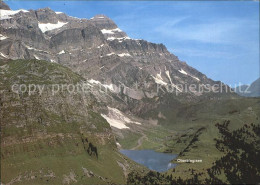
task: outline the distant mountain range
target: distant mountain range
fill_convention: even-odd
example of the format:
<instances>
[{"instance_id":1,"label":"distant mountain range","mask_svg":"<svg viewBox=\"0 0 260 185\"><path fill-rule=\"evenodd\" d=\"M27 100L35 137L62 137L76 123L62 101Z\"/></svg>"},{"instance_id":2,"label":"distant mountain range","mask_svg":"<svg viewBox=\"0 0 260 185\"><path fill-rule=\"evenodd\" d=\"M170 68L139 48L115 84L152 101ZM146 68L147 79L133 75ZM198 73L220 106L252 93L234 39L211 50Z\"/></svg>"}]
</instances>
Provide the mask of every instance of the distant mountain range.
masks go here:
<instances>
[{"instance_id":1,"label":"distant mountain range","mask_svg":"<svg viewBox=\"0 0 260 185\"><path fill-rule=\"evenodd\" d=\"M235 88L235 92L241 96L248 97L259 97L260 95L260 78L258 78L258 79L254 81L251 85L243 85Z\"/></svg>"}]
</instances>

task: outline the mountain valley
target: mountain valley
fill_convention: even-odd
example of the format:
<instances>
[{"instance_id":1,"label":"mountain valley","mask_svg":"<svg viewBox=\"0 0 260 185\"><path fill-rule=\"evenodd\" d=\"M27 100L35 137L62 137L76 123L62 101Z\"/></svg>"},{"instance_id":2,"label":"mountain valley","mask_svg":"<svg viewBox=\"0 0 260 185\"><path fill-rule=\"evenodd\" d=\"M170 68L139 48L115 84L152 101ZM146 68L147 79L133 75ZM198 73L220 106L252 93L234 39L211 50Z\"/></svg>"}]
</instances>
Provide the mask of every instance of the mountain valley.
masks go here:
<instances>
[{"instance_id":1,"label":"mountain valley","mask_svg":"<svg viewBox=\"0 0 260 185\"><path fill-rule=\"evenodd\" d=\"M7 184L126 184L129 173L133 171L142 174L149 173L149 169L133 161L120 153L120 149L129 149L133 150L150 149L160 152L176 154L179 156L171 162L178 164L175 168L162 173L177 178L187 179L191 177L190 169L194 169L195 173L205 172L218 159L223 155L215 146L215 139L221 136L215 124L230 121L229 130L238 129L246 124L254 123L259 126L260 104L260 99L256 97L242 97L232 91L232 88L221 82L212 80L171 53L167 49L163 44L156 44L143 40L131 38L123 31L108 17L104 15L97 15L89 19L80 19L46 8L35 10L11 10L5 3L1 1L0 54L0 89L1 153L1 183ZM203 163L178 163L178 158L185 159L201 159ZM201 175L202 180L208 176ZM65 89L59 89L65 84ZM85 90L78 90L78 86Z\"/></svg>"}]
</instances>

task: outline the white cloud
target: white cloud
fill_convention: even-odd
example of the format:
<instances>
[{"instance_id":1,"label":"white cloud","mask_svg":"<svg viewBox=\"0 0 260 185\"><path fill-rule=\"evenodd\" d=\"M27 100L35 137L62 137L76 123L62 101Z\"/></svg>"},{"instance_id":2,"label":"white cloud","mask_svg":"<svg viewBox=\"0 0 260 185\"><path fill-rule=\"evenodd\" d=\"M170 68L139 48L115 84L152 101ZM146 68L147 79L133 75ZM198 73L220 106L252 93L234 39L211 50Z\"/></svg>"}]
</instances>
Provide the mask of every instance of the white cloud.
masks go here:
<instances>
[{"instance_id":1,"label":"white cloud","mask_svg":"<svg viewBox=\"0 0 260 185\"><path fill-rule=\"evenodd\" d=\"M203 49L189 48L183 48L179 49L171 49L169 50L175 54L179 55L180 54L186 56L200 57L213 58L219 58L232 59L238 57L239 57L240 54L238 54L234 55L234 54L227 51L213 50L214 49L207 50Z\"/></svg>"},{"instance_id":2,"label":"white cloud","mask_svg":"<svg viewBox=\"0 0 260 185\"><path fill-rule=\"evenodd\" d=\"M245 30L245 26L250 28L258 24L252 20L234 19L228 19L222 20L224 19L212 20L198 20L194 23L186 18L184 19L180 19L172 20L173 24L169 24L168 21L155 29L155 31L164 36L177 40L195 41L204 43L223 44L236 44L240 41L244 39L240 37L241 33L240 29L241 30ZM177 24L183 22L183 24Z\"/></svg>"}]
</instances>

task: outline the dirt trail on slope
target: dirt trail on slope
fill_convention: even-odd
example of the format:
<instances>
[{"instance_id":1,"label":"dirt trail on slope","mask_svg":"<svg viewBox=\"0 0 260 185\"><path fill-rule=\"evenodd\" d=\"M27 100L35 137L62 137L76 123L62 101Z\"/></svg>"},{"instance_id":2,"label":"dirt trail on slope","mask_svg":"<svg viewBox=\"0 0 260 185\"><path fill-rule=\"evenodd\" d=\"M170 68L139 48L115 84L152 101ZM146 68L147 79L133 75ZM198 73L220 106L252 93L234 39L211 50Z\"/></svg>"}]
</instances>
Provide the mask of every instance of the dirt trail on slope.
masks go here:
<instances>
[{"instance_id":1,"label":"dirt trail on slope","mask_svg":"<svg viewBox=\"0 0 260 185\"><path fill-rule=\"evenodd\" d=\"M135 147L131 148L131 150L135 150L139 148L142 144L143 140L146 139L147 140L148 139L146 135L143 133L142 134L143 136L138 139L138 143Z\"/></svg>"}]
</instances>

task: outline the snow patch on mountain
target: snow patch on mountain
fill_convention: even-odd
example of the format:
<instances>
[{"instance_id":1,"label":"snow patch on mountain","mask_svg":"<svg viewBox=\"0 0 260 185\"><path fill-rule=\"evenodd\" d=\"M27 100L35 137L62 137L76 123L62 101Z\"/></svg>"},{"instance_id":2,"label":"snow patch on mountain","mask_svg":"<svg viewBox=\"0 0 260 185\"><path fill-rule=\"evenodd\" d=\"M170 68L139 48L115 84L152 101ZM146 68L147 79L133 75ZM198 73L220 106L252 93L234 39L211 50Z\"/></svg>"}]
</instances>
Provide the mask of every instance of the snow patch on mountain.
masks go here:
<instances>
[{"instance_id":1,"label":"snow patch on mountain","mask_svg":"<svg viewBox=\"0 0 260 185\"><path fill-rule=\"evenodd\" d=\"M111 41L117 39L116 37L109 37L106 39Z\"/></svg>"},{"instance_id":2,"label":"snow patch on mountain","mask_svg":"<svg viewBox=\"0 0 260 185\"><path fill-rule=\"evenodd\" d=\"M129 53L120 53L122 54L116 54L120 57L131 56Z\"/></svg>"},{"instance_id":3,"label":"snow patch on mountain","mask_svg":"<svg viewBox=\"0 0 260 185\"><path fill-rule=\"evenodd\" d=\"M19 10L6 10L0 9L0 20L9 19L13 18L11 16L16 14L20 12L24 12L25 13L29 12L29 11L21 9Z\"/></svg>"},{"instance_id":4,"label":"snow patch on mountain","mask_svg":"<svg viewBox=\"0 0 260 185\"><path fill-rule=\"evenodd\" d=\"M157 84L166 85L168 84L162 80L158 75L158 73L156 77L152 76Z\"/></svg>"},{"instance_id":5,"label":"snow patch on mountain","mask_svg":"<svg viewBox=\"0 0 260 185\"><path fill-rule=\"evenodd\" d=\"M100 84L102 83L96 80L92 79L87 81L90 83L93 84Z\"/></svg>"},{"instance_id":6,"label":"snow patch on mountain","mask_svg":"<svg viewBox=\"0 0 260 185\"><path fill-rule=\"evenodd\" d=\"M180 92L182 92L182 90L176 85L172 83L171 85L175 88Z\"/></svg>"},{"instance_id":7,"label":"snow patch on mountain","mask_svg":"<svg viewBox=\"0 0 260 185\"><path fill-rule=\"evenodd\" d=\"M35 48L28 46L24 44L25 47L30 50L37 50Z\"/></svg>"},{"instance_id":8,"label":"snow patch on mountain","mask_svg":"<svg viewBox=\"0 0 260 185\"><path fill-rule=\"evenodd\" d=\"M58 53L60 55L65 53L65 51L63 50Z\"/></svg>"},{"instance_id":9,"label":"snow patch on mountain","mask_svg":"<svg viewBox=\"0 0 260 185\"><path fill-rule=\"evenodd\" d=\"M154 79L157 84L166 85L167 85L167 83L163 81L163 79L161 75L161 71L160 69L160 73L158 73L155 77L152 75L151 75Z\"/></svg>"},{"instance_id":10,"label":"snow patch on mountain","mask_svg":"<svg viewBox=\"0 0 260 185\"><path fill-rule=\"evenodd\" d=\"M100 31L104 34L113 34L115 33L111 30L103 29Z\"/></svg>"},{"instance_id":11,"label":"snow patch on mountain","mask_svg":"<svg viewBox=\"0 0 260 185\"><path fill-rule=\"evenodd\" d=\"M5 58L8 58L8 56L0 52L0 55Z\"/></svg>"},{"instance_id":12,"label":"snow patch on mountain","mask_svg":"<svg viewBox=\"0 0 260 185\"><path fill-rule=\"evenodd\" d=\"M9 37L3 36L5 35L0 34L0 40L4 40L8 38Z\"/></svg>"},{"instance_id":13,"label":"snow patch on mountain","mask_svg":"<svg viewBox=\"0 0 260 185\"><path fill-rule=\"evenodd\" d=\"M120 57L130 57L132 56L128 53L115 54L114 52L110 53L105 55L108 56L116 55Z\"/></svg>"},{"instance_id":14,"label":"snow patch on mountain","mask_svg":"<svg viewBox=\"0 0 260 185\"><path fill-rule=\"evenodd\" d=\"M163 79L161 75L161 70L160 68L160 73L158 73L154 78L153 74L152 76L157 84L164 85L164 86L168 85ZM165 69L165 73L169 79L171 83L171 86L175 88L180 92L182 92L182 91L178 86L173 83L171 77L170 78L170 73L167 69L166 71L166 66Z\"/></svg>"},{"instance_id":15,"label":"snow patch on mountain","mask_svg":"<svg viewBox=\"0 0 260 185\"><path fill-rule=\"evenodd\" d=\"M100 48L104 46L104 44L101 45L96 48Z\"/></svg>"},{"instance_id":16,"label":"snow patch on mountain","mask_svg":"<svg viewBox=\"0 0 260 185\"><path fill-rule=\"evenodd\" d=\"M69 22L64 22L66 23L58 21L59 22L55 24L51 23L38 23L38 25L42 32L44 33L48 31L60 28L67 24Z\"/></svg>"},{"instance_id":17,"label":"snow patch on mountain","mask_svg":"<svg viewBox=\"0 0 260 185\"><path fill-rule=\"evenodd\" d=\"M105 19L105 17L103 16L96 16L91 18L90 19L90 20L97 19Z\"/></svg>"},{"instance_id":18,"label":"snow patch on mountain","mask_svg":"<svg viewBox=\"0 0 260 185\"><path fill-rule=\"evenodd\" d=\"M123 32L121 29L117 28L113 29L114 32Z\"/></svg>"},{"instance_id":19,"label":"snow patch on mountain","mask_svg":"<svg viewBox=\"0 0 260 185\"><path fill-rule=\"evenodd\" d=\"M36 55L34 55L34 57L35 59L40 60L40 58Z\"/></svg>"},{"instance_id":20,"label":"snow patch on mountain","mask_svg":"<svg viewBox=\"0 0 260 185\"><path fill-rule=\"evenodd\" d=\"M109 37L106 39L110 41L117 40L121 40L119 41L130 39L132 38L126 37L122 37L118 38L114 37Z\"/></svg>"},{"instance_id":21,"label":"snow patch on mountain","mask_svg":"<svg viewBox=\"0 0 260 185\"><path fill-rule=\"evenodd\" d=\"M128 129L130 128L126 126L123 121L113 118L113 116L110 117L103 114L100 115L108 122L111 127L114 127L120 129Z\"/></svg>"},{"instance_id":22,"label":"snow patch on mountain","mask_svg":"<svg viewBox=\"0 0 260 185\"><path fill-rule=\"evenodd\" d=\"M182 69L177 71L179 71L179 72L185 75L187 75L189 74Z\"/></svg>"},{"instance_id":23,"label":"snow patch on mountain","mask_svg":"<svg viewBox=\"0 0 260 185\"><path fill-rule=\"evenodd\" d=\"M46 53L50 53L47 51L46 51L34 48L25 44L22 44L29 50L33 50Z\"/></svg>"},{"instance_id":24,"label":"snow patch on mountain","mask_svg":"<svg viewBox=\"0 0 260 185\"><path fill-rule=\"evenodd\" d=\"M113 51L112 53L106 54L106 56L110 56L115 54Z\"/></svg>"},{"instance_id":25,"label":"snow patch on mountain","mask_svg":"<svg viewBox=\"0 0 260 185\"><path fill-rule=\"evenodd\" d=\"M108 115L101 114L102 117L105 118L110 125L110 126L115 127L119 129L129 129L129 127L125 125L127 124L129 124L133 123L139 125L141 125L141 123L137 122L132 120L126 116L119 110L115 108L108 107Z\"/></svg>"},{"instance_id":26,"label":"snow patch on mountain","mask_svg":"<svg viewBox=\"0 0 260 185\"><path fill-rule=\"evenodd\" d=\"M113 84L103 84L99 81L92 79L87 81L92 84L94 84L101 85L107 89L112 90L110 91L114 91L114 89Z\"/></svg>"},{"instance_id":27,"label":"snow patch on mountain","mask_svg":"<svg viewBox=\"0 0 260 185\"><path fill-rule=\"evenodd\" d=\"M187 75L193 78L198 81L200 81L200 79L194 76L189 74L185 71L182 69L177 71L179 71L179 72L185 75Z\"/></svg>"},{"instance_id":28,"label":"snow patch on mountain","mask_svg":"<svg viewBox=\"0 0 260 185\"><path fill-rule=\"evenodd\" d=\"M102 84L105 88L110 89L112 91L114 91L113 84L106 85L108 84Z\"/></svg>"},{"instance_id":29,"label":"snow patch on mountain","mask_svg":"<svg viewBox=\"0 0 260 185\"><path fill-rule=\"evenodd\" d=\"M120 143L116 142L116 145L119 147L121 147Z\"/></svg>"},{"instance_id":30,"label":"snow patch on mountain","mask_svg":"<svg viewBox=\"0 0 260 185\"><path fill-rule=\"evenodd\" d=\"M114 28L116 29L107 30L109 29L103 29L100 31L104 34L115 34L115 32L122 32L122 30L118 28Z\"/></svg>"},{"instance_id":31,"label":"snow patch on mountain","mask_svg":"<svg viewBox=\"0 0 260 185\"><path fill-rule=\"evenodd\" d=\"M200 81L200 79L194 76L190 75L188 75L198 81Z\"/></svg>"},{"instance_id":32,"label":"snow patch on mountain","mask_svg":"<svg viewBox=\"0 0 260 185\"><path fill-rule=\"evenodd\" d=\"M171 83L171 85L172 83L173 85L172 80L170 76L170 74L168 70L165 71L165 72Z\"/></svg>"}]
</instances>

